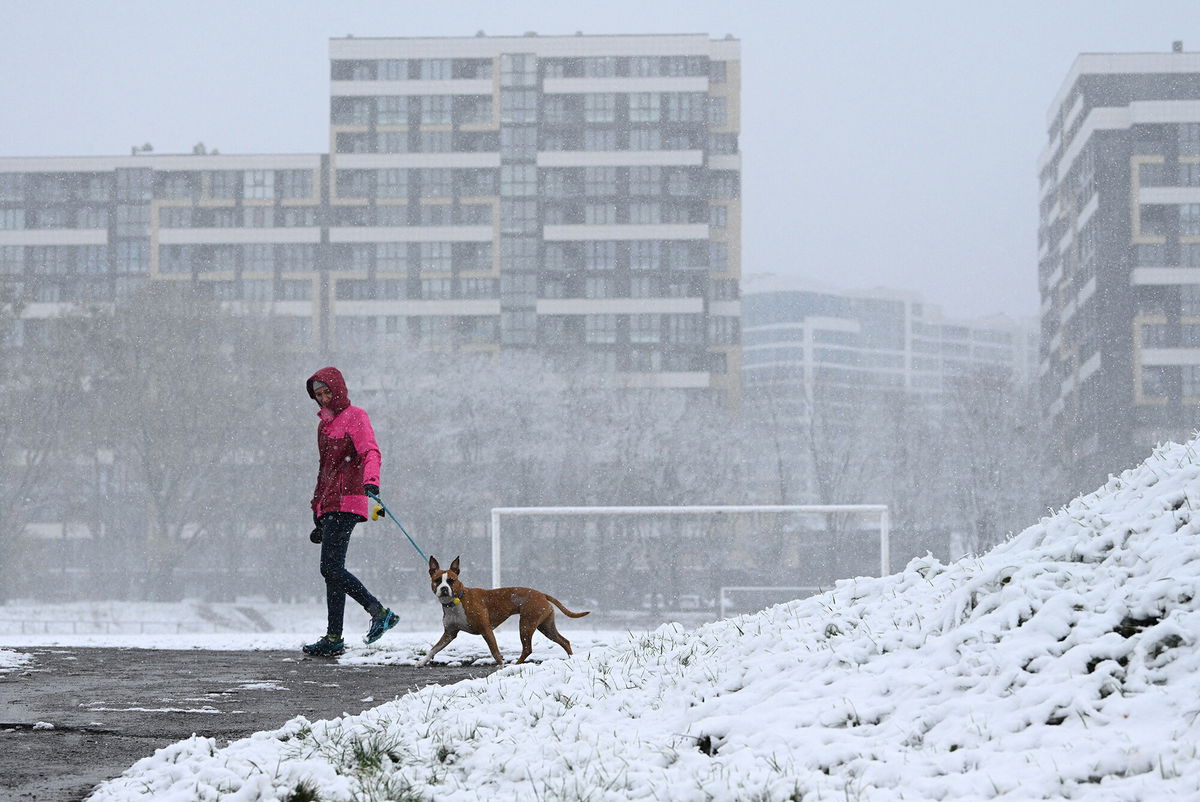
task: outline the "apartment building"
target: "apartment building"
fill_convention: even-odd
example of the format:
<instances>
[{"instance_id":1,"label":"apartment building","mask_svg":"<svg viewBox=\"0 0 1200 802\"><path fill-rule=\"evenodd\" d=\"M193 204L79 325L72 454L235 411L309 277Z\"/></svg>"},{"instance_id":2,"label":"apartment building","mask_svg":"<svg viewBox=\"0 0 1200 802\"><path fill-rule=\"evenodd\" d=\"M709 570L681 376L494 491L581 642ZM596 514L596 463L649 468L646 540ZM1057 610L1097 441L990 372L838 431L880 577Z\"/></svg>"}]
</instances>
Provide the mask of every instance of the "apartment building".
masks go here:
<instances>
[{"instance_id":1,"label":"apartment building","mask_svg":"<svg viewBox=\"0 0 1200 802\"><path fill-rule=\"evenodd\" d=\"M1047 114L1047 144L1038 162L1040 216L1038 266L1042 346L1039 370L1042 408L1058 437L1051 447L1067 482L1085 488L1141 458L1157 441L1187 437L1196 427L1200 401L1200 53L1189 53L1177 42L1171 53L1080 54L1070 69Z\"/></svg>"},{"instance_id":2,"label":"apartment building","mask_svg":"<svg viewBox=\"0 0 1200 802\"><path fill-rule=\"evenodd\" d=\"M740 179L740 42L699 35L337 38L330 41L329 152L300 155L151 154L71 158L0 158L0 285L25 300L23 337L76 302L118 300L144 281L191 281L231 304L262 304L291 321L294 338L328 351L383 346L485 351L535 348L553 360L635 386L735 389L739 373Z\"/></svg>"},{"instance_id":3,"label":"apartment building","mask_svg":"<svg viewBox=\"0 0 1200 802\"><path fill-rule=\"evenodd\" d=\"M980 369L999 371L1026 385L1032 380L1037 362L1036 322L999 316L976 320L947 318L938 306L925 303L917 293L885 289L849 291L789 278L749 275L743 285L743 383L746 388L790 387L801 399L819 386L854 407L868 394L907 393L917 395L925 404L942 405L955 377Z\"/></svg>"}]
</instances>

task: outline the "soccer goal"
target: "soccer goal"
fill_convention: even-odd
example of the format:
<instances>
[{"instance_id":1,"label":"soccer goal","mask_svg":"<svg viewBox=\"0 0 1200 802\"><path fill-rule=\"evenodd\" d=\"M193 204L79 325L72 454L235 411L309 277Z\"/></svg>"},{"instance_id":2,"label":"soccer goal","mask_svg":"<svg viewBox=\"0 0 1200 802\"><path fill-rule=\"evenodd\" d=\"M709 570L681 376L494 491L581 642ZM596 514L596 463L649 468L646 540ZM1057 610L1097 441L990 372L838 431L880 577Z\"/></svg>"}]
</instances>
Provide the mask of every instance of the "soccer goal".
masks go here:
<instances>
[{"instance_id":1,"label":"soccer goal","mask_svg":"<svg viewBox=\"0 0 1200 802\"><path fill-rule=\"evenodd\" d=\"M657 592L668 584L678 604L690 604L706 594L724 616L727 590L744 589L785 591L789 588L827 586L840 577L872 573L875 548L880 576L890 573L890 523L888 506L878 504L836 505L763 505L498 507L491 510L491 586L502 587L506 556L521 568L522 585L538 577L538 570L553 562L555 576L544 579L562 586L567 577L594 576L591 582L580 579L579 593L598 597L601 589L617 583L636 583L638 598L654 606ZM853 551L858 560L841 559L838 567L844 574L802 575L819 556ZM658 566L652 560L666 552Z\"/></svg>"}]
</instances>

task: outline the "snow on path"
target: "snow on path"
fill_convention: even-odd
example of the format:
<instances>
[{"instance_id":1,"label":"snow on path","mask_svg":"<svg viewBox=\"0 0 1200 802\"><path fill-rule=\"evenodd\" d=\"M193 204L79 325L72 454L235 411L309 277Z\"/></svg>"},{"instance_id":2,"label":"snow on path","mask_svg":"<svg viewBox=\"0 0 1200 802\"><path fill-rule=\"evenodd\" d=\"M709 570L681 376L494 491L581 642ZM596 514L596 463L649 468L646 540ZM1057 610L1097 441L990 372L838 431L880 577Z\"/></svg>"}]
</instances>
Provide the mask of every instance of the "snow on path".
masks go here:
<instances>
[{"instance_id":1,"label":"snow on path","mask_svg":"<svg viewBox=\"0 0 1200 802\"><path fill-rule=\"evenodd\" d=\"M303 718L221 748L210 738L195 737L160 750L99 789L92 800L284 799L298 789L318 788L322 800L382 798L525 800L927 800L1044 799L1145 800L1200 797L1200 601L1200 463L1193 443L1161 447L1150 459L981 556L946 565L925 557L889 577L846 580L822 595L688 631L672 624L575 657L515 668L447 688L430 687L358 715L311 723Z\"/></svg>"}]
</instances>

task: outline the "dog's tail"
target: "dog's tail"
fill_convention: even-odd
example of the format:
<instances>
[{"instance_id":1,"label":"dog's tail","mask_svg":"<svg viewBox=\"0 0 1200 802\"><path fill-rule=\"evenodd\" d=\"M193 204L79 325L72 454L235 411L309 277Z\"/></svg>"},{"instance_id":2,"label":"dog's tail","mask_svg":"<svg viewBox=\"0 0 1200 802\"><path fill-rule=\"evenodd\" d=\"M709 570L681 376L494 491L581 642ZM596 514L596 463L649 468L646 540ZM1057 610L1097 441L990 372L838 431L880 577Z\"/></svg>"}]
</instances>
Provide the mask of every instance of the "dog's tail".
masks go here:
<instances>
[{"instance_id":1,"label":"dog's tail","mask_svg":"<svg viewBox=\"0 0 1200 802\"><path fill-rule=\"evenodd\" d=\"M573 612L569 610L557 599L547 594L546 598L556 606L563 613L569 617L574 618L579 618L588 615L591 611L577 612Z\"/></svg>"}]
</instances>

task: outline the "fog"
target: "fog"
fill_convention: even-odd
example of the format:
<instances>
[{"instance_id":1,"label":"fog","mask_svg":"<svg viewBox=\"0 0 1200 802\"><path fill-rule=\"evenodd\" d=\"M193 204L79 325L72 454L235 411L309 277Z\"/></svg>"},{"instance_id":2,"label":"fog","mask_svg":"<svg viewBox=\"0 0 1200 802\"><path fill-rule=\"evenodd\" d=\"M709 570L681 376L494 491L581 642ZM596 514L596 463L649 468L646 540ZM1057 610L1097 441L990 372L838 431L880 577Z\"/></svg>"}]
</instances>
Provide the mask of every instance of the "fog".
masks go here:
<instances>
[{"instance_id":1,"label":"fog","mask_svg":"<svg viewBox=\"0 0 1200 802\"><path fill-rule=\"evenodd\" d=\"M620 388L586 359L512 348L490 357L455 341L330 342L318 348L255 304L230 305L187 287L143 287L77 302L56 321L16 326L28 306L15 280L0 287L4 411L0 418L0 599L227 600L315 601L322 592L309 532L316 414L303 380L324 364L345 371L352 401L370 412L384 454L382 495L426 553L463 557L481 586L490 567L489 510L497 506L885 504L891 509L891 568L927 552L949 559L988 548L1104 477L1056 469L1035 388L1005 369L973 369L951 377L934 403L900 391L853 392L818 385L799 391L746 384L739 393ZM70 3L7 5L0 30L0 157L125 155L145 142L157 153L191 153L198 142L227 154L329 152L329 37L357 37L702 32L741 40L741 276L767 273L854 290L886 286L917 295L954 318L1038 315L1038 155L1046 143L1046 111L1075 57L1083 51L1169 51L1172 40L1200 41L1191 3L856 4L606 3L579 9L539 1L512 8L362 3L346 9L315 3L104 5ZM878 529L851 516L758 515L743 517L522 522L505 557L505 576L611 608L712 606L723 586L764 584L763 571L809 587L879 570ZM421 563L384 520L351 551L351 562L367 582L422 594ZM672 222L696 223L682 201ZM86 187L70 184L64 196L85 197Z\"/></svg>"}]
</instances>

